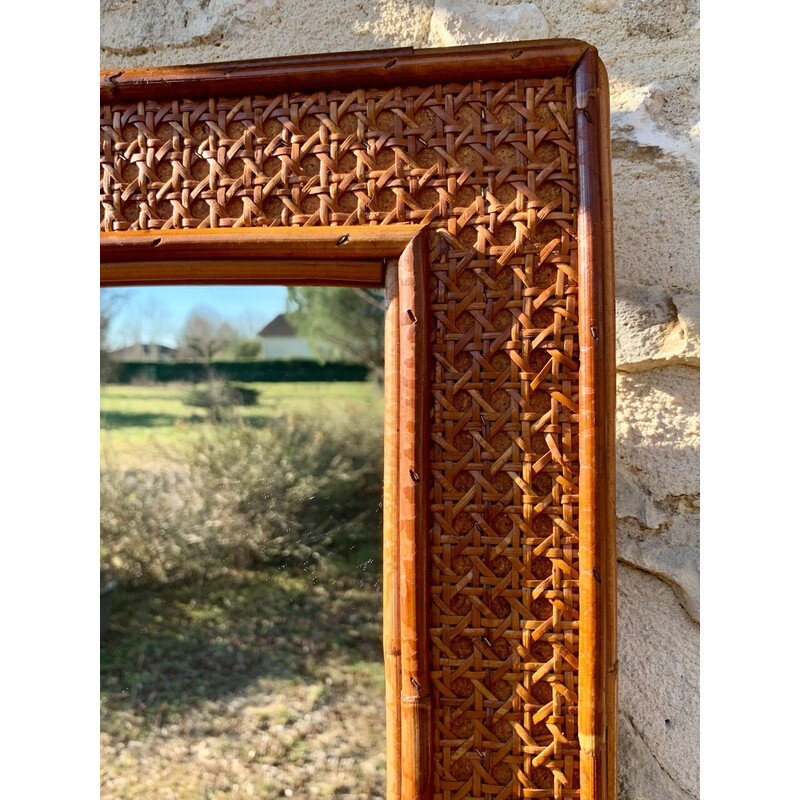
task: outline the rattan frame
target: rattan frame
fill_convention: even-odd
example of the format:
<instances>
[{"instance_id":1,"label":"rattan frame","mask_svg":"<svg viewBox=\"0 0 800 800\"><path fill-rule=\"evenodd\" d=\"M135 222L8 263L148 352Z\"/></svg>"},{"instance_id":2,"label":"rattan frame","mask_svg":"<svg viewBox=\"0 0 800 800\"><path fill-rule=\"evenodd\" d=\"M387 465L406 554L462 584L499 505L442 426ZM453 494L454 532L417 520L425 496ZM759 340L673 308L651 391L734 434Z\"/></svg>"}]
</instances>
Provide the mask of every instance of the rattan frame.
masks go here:
<instances>
[{"instance_id":1,"label":"rattan frame","mask_svg":"<svg viewBox=\"0 0 800 800\"><path fill-rule=\"evenodd\" d=\"M585 43L568 39L413 52L410 49L101 73L103 218L101 226L101 283L330 283L387 286L386 474L384 564L388 798L507 798L610 799L616 796L616 586L614 545L614 311L607 78L596 51ZM454 375L454 361L443 366L456 338L462 344L470 333L452 327L461 308L505 342L511 370L486 365L487 354L500 353L484 337L472 349L496 378L470 390L473 411L464 408L462 430L483 431L486 463L470 470L478 488L459 489L468 500L442 502L441 482L459 444L447 434L458 414L452 400L471 377ZM517 199L503 210L501 197L478 199L483 168L461 163L464 141L485 159L490 191L508 178L498 153L504 136L514 143L517 173L522 155L556 136L561 160L517 187ZM206 158L223 175L227 163L222 148L243 143L256 177L255 189L233 175L204 200L210 210L204 221L181 203L178 188L194 187L186 165L208 145ZM333 175L340 183L329 190L297 170L309 141L319 148L313 152L329 173L327 130L363 155L352 174L362 187L356 211L344 212L336 203L348 184L348 175ZM473 507L474 532L469 569L447 560L458 536L455 520L476 491L498 498L505 491L485 486L493 475L500 482L514 448L519 465L510 472L522 490L521 516L502 500ZM391 137L380 131L375 115L376 102L392 112L395 169L385 168L397 200L394 210L382 208L376 184L362 181L363 169ZM255 155L250 141L226 138L226 121L242 115L258 121L260 110L274 96L269 114L284 115L283 133ZM520 387L544 392L562 409L563 426L530 424L533 409L520 399L522 412L497 410L488 402ZM567 397L553 381L536 374L535 353L569 366L559 369L577 372L577 397ZM280 153L283 210L276 216L253 211L280 181L261 168L260 154ZM560 518L530 487L550 459L563 469L553 490L565 511ZM550 621L566 613L561 635L549 641L530 606L547 598L553 609ZM352 90L353 106L363 109L357 134L347 136L335 106L348 100L332 91ZM425 141L406 94L439 111L432 125L439 145ZM541 545L526 526L533 519L551 520L563 532L563 546ZM439 174L439 201L434 208L415 201L416 177ZM552 218L561 229L562 256L537 237L537 220ZM185 130L179 139L180 113L185 121L202 112L212 132L206 141ZM437 151L438 166L410 171L411 188L405 190L403 158L413 167L425 148ZM480 573L462 622L447 602ZM459 180L474 183L473 224L455 196ZM531 565L551 559L554 575L563 579L557 592L548 578L535 580ZM491 317L508 301L514 309L512 329L497 331ZM549 265L561 278L540 292L533 273ZM484 310L477 294L456 284L455 275L483 283ZM155 120L172 114L172 142L159 138ZM558 342L545 339L552 326L580 351L560 352ZM504 244L498 231L503 218L514 219L515 241ZM551 184L566 198L560 206L537 198ZM173 175L159 184L156 168L166 152ZM478 225L475 244L459 240L461 224ZM516 520L512 533L489 531L499 517ZM319 120L320 137L301 127L302 113ZM237 219L224 205L231 196L246 200ZM469 95L465 105L475 121L457 120L453 109ZM480 607L484 625L496 619L498 627L468 628ZM297 202L309 186L319 212ZM513 441L502 455L491 442L508 434ZM536 686L553 688L553 702L530 693ZM486 598L514 608L504 620ZM172 197L170 217L163 217L156 203ZM528 655L538 641L553 657ZM547 328L534 314L553 313L555 323ZM136 140L125 139L125 126L135 119ZM560 683L577 663L577 684ZM139 210L134 220L125 215L132 196ZM334 98L331 111L307 111ZM530 431L544 431L540 453ZM497 654L509 642L519 642L507 657ZM136 164L138 175L125 177L125 164ZM475 657L490 665L469 672ZM462 701L458 681L472 683ZM576 420L577 459L570 455ZM472 710L487 705L482 722ZM577 520L570 511L577 491ZM454 649L470 646L470 657Z\"/></svg>"}]
</instances>

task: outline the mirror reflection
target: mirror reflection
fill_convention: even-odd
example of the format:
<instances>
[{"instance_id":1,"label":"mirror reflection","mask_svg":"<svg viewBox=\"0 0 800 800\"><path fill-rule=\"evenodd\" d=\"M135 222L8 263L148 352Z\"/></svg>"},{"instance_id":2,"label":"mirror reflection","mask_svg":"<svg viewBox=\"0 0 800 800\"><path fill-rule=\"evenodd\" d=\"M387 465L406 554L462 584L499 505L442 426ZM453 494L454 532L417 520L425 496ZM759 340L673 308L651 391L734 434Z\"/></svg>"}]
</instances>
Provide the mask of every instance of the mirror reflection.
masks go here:
<instances>
[{"instance_id":1,"label":"mirror reflection","mask_svg":"<svg viewBox=\"0 0 800 800\"><path fill-rule=\"evenodd\" d=\"M101 548L101 792L103 799L156 798L175 800L301 797L380 798L385 794L384 676L381 640L381 535L383 298L378 290L311 287L169 287L103 289L101 300Z\"/></svg>"}]
</instances>

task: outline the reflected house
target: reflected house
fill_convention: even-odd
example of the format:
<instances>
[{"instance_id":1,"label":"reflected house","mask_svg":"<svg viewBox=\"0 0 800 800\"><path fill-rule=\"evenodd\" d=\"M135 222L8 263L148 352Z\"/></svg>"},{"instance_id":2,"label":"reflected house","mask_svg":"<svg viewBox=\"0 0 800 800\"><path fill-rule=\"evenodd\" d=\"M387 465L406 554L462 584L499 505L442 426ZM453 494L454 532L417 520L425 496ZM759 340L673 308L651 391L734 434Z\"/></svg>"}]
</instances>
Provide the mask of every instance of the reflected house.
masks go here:
<instances>
[{"instance_id":1,"label":"reflected house","mask_svg":"<svg viewBox=\"0 0 800 800\"><path fill-rule=\"evenodd\" d=\"M110 353L110 357L117 362L165 362L174 361L178 355L178 351L174 348L155 343L137 343L132 345L115 350Z\"/></svg>"},{"instance_id":2,"label":"reflected house","mask_svg":"<svg viewBox=\"0 0 800 800\"><path fill-rule=\"evenodd\" d=\"M299 336L284 314L279 314L258 333L262 343L262 358L267 359L289 359L300 358L304 359L313 358L313 354L305 340Z\"/></svg>"}]
</instances>

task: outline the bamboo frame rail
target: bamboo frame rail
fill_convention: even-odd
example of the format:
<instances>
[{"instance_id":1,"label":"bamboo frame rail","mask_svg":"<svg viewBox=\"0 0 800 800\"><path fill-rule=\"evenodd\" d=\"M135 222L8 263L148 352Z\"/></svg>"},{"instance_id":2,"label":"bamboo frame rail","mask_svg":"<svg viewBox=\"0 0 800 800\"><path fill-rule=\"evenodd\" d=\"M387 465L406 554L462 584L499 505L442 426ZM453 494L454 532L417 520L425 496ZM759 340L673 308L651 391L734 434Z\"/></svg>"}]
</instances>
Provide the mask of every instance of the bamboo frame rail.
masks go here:
<instances>
[{"instance_id":1,"label":"bamboo frame rail","mask_svg":"<svg viewBox=\"0 0 800 800\"><path fill-rule=\"evenodd\" d=\"M279 92L290 88L295 91L310 90L331 86L350 88L458 81L484 78L489 74L498 79L568 74L589 45L576 39L545 40L421 50L406 48L336 53L197 65L101 71L100 102L146 98L163 98Z\"/></svg>"},{"instance_id":2,"label":"bamboo frame rail","mask_svg":"<svg viewBox=\"0 0 800 800\"><path fill-rule=\"evenodd\" d=\"M409 48L101 73L101 284L218 283L306 283L387 287L384 520L384 646L387 692L387 796L392 799L616 800L616 606L614 480L614 291L608 80L595 48L579 40L545 40L426 50Z\"/></svg>"},{"instance_id":3,"label":"bamboo frame rail","mask_svg":"<svg viewBox=\"0 0 800 800\"><path fill-rule=\"evenodd\" d=\"M420 225L391 226L373 232L357 226L305 230L293 228L178 230L163 232L131 231L101 234L101 286L191 283L269 284L285 283L288 276L294 285L310 284L325 285L333 281L338 285L383 286L386 259L402 252L410 237L422 230ZM330 261L335 261L336 269L331 269Z\"/></svg>"},{"instance_id":4,"label":"bamboo frame rail","mask_svg":"<svg viewBox=\"0 0 800 800\"><path fill-rule=\"evenodd\" d=\"M234 233L222 230L101 233L100 286L147 285L177 283L219 284L254 283L385 286L387 303L385 347L383 586L384 614L383 624L387 714L387 757L393 766L389 771L388 798L423 798L429 796L431 757L427 603L427 493L429 470L423 444L427 430L425 389L428 379L428 335L426 298L423 289L427 281L427 230L421 225L397 225L377 230L368 227L297 229L268 228ZM401 321L400 304L409 306Z\"/></svg>"},{"instance_id":5,"label":"bamboo frame rail","mask_svg":"<svg viewBox=\"0 0 800 800\"><path fill-rule=\"evenodd\" d=\"M399 369L384 369L384 488L383 511L384 526L383 549L383 646L386 684L387 720L386 741L387 763L400 766L402 757L402 725L400 703L402 680L400 604L400 552L398 487L399 483L400 413L400 380ZM398 267L396 259L387 264L385 291L386 312L385 323L385 364L400 365L400 345L398 279ZM401 800L402 771L396 766L387 776L387 800Z\"/></svg>"},{"instance_id":6,"label":"bamboo frame rail","mask_svg":"<svg viewBox=\"0 0 800 800\"><path fill-rule=\"evenodd\" d=\"M428 800L432 789L431 739L432 733L429 634L430 577L428 548L430 476L430 459L427 446L430 425L428 384L430 339L427 282L427 247L423 247L422 237L417 237L401 255L398 267L398 315L400 339L400 410L398 483L400 491L399 527L400 575L414 575L414 582L402 580L400 588L401 648L402 673L401 706L402 795L405 800Z\"/></svg>"},{"instance_id":7,"label":"bamboo frame rail","mask_svg":"<svg viewBox=\"0 0 800 800\"><path fill-rule=\"evenodd\" d=\"M581 411L580 464L580 595L581 609L578 726L582 753L581 764L582 787L590 797L603 796L604 791L611 793L616 784L616 717L610 710L616 710L616 539L608 533L615 530L614 505L615 490L614 375L609 366L615 363L611 206L609 165L602 148L608 148L608 95L605 71L594 49L583 56L576 70L577 137L580 204L578 227L580 286L580 407Z\"/></svg>"}]
</instances>

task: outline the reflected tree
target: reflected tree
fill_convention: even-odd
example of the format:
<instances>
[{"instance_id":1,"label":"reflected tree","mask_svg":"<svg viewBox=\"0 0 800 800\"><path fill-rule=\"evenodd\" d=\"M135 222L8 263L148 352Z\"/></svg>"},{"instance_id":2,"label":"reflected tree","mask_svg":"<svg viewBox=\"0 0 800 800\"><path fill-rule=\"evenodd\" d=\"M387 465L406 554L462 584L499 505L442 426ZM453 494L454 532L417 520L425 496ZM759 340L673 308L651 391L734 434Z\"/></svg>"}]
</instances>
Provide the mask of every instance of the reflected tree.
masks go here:
<instances>
[{"instance_id":1,"label":"reflected tree","mask_svg":"<svg viewBox=\"0 0 800 800\"><path fill-rule=\"evenodd\" d=\"M383 289L303 286L299 287L288 287L287 300L287 317L300 336L305 339L319 360L341 360L363 364L379 374L383 371L384 327L385 306Z\"/></svg>"}]
</instances>

